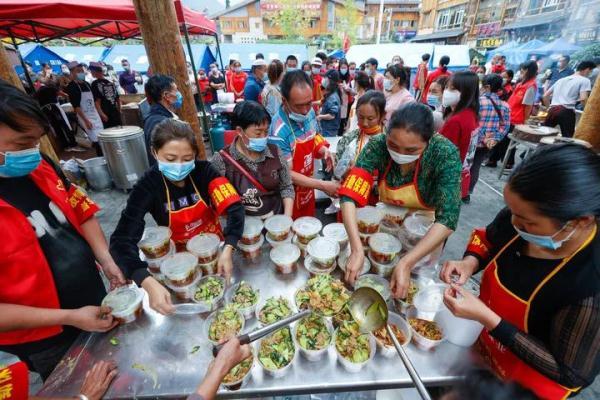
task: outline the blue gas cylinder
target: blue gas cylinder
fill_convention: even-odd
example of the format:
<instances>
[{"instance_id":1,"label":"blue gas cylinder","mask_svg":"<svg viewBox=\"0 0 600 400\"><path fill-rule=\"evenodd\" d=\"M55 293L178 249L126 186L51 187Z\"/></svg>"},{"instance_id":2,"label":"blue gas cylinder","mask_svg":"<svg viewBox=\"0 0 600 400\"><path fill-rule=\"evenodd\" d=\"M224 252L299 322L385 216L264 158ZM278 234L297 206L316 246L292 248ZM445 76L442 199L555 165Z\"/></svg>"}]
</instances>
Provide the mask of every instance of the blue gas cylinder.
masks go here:
<instances>
[{"instance_id":1,"label":"blue gas cylinder","mask_svg":"<svg viewBox=\"0 0 600 400\"><path fill-rule=\"evenodd\" d=\"M217 118L214 125L210 130L210 139L212 147L213 153L221 150L224 146L224 134L226 129L223 125L221 118Z\"/></svg>"}]
</instances>

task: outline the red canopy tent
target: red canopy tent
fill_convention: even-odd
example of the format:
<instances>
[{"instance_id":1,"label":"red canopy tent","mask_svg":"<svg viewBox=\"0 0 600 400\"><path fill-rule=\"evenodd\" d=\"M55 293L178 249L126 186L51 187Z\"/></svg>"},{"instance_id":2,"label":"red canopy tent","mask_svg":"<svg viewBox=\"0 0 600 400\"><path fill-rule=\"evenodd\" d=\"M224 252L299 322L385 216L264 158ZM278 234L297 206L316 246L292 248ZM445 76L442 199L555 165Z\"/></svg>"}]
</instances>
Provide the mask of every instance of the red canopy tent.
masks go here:
<instances>
[{"instance_id":1,"label":"red canopy tent","mask_svg":"<svg viewBox=\"0 0 600 400\"><path fill-rule=\"evenodd\" d=\"M108 0L92 1L70 0L1 0L0 5L0 35L27 41L44 42L59 38L79 43L76 38L83 37L99 38L101 40L106 38L120 40L139 37L140 31L134 6L131 0ZM177 16L182 32L194 35L207 35L216 36L216 26L214 22L206 18L202 13L194 11L182 5L180 0L174 0Z\"/></svg>"}]
</instances>

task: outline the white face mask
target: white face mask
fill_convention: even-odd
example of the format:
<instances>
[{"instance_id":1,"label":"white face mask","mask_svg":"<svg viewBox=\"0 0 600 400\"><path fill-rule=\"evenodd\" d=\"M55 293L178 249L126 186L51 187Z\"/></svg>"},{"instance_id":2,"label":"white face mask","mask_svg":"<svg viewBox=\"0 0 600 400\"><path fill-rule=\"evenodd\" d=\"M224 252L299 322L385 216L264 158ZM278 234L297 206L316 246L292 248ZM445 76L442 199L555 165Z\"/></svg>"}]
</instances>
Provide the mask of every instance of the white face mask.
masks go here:
<instances>
[{"instance_id":1,"label":"white face mask","mask_svg":"<svg viewBox=\"0 0 600 400\"><path fill-rule=\"evenodd\" d=\"M442 105L445 107L453 107L457 105L460 100L460 92L456 90L446 89L443 94L442 101Z\"/></svg>"},{"instance_id":2,"label":"white face mask","mask_svg":"<svg viewBox=\"0 0 600 400\"><path fill-rule=\"evenodd\" d=\"M393 161L398 164L408 164L413 162L417 160L420 156L421 155L412 155L402 154L394 151L388 148L389 149L387 149Z\"/></svg>"}]
</instances>

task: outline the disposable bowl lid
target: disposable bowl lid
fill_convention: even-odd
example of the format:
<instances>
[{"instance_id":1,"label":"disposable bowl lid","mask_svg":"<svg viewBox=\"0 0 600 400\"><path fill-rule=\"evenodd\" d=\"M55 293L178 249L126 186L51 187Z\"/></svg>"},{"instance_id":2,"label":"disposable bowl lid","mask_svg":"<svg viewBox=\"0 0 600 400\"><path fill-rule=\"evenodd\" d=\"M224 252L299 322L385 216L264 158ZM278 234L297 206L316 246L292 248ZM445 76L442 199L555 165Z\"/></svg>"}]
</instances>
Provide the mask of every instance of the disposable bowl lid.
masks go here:
<instances>
[{"instance_id":1,"label":"disposable bowl lid","mask_svg":"<svg viewBox=\"0 0 600 400\"><path fill-rule=\"evenodd\" d=\"M380 202L376 204L376 208L380 210L384 215L391 215L399 217L405 217L407 214L409 210L408 208L391 205L381 202Z\"/></svg>"},{"instance_id":2,"label":"disposable bowl lid","mask_svg":"<svg viewBox=\"0 0 600 400\"><path fill-rule=\"evenodd\" d=\"M429 217L422 215L413 214L405 219L403 225L407 231L415 235L424 236L428 231L433 223Z\"/></svg>"},{"instance_id":3,"label":"disposable bowl lid","mask_svg":"<svg viewBox=\"0 0 600 400\"><path fill-rule=\"evenodd\" d=\"M215 251L218 247L220 243L220 239L218 235L211 233L202 233L191 238L188 242L186 247L189 251L194 253L201 254Z\"/></svg>"},{"instance_id":4,"label":"disposable bowl lid","mask_svg":"<svg viewBox=\"0 0 600 400\"><path fill-rule=\"evenodd\" d=\"M268 231L273 232L281 232L289 230L293 223L293 219L288 216L284 215L275 215L268 218L265 222L265 227Z\"/></svg>"},{"instance_id":5,"label":"disposable bowl lid","mask_svg":"<svg viewBox=\"0 0 600 400\"><path fill-rule=\"evenodd\" d=\"M168 278L172 279L185 278L192 270L196 268L198 261L198 257L188 252L179 252L181 253L176 253L163 260L160 267L162 273Z\"/></svg>"},{"instance_id":6,"label":"disposable bowl lid","mask_svg":"<svg viewBox=\"0 0 600 400\"><path fill-rule=\"evenodd\" d=\"M357 220L371 224L378 224L383 217L383 215L380 210L375 207L371 206L365 206L357 210Z\"/></svg>"},{"instance_id":7,"label":"disposable bowl lid","mask_svg":"<svg viewBox=\"0 0 600 400\"><path fill-rule=\"evenodd\" d=\"M261 233L263 226L263 221L256 217L249 217L249 216L245 218L244 228L242 236L251 238Z\"/></svg>"},{"instance_id":8,"label":"disposable bowl lid","mask_svg":"<svg viewBox=\"0 0 600 400\"><path fill-rule=\"evenodd\" d=\"M308 254L314 258L319 259L331 259L337 257L339 253L340 249L339 243L333 240L326 238L321 237L317 237L309 242L307 248Z\"/></svg>"},{"instance_id":9,"label":"disposable bowl lid","mask_svg":"<svg viewBox=\"0 0 600 400\"><path fill-rule=\"evenodd\" d=\"M292 239L291 243L296 245L297 246L302 250L306 250L307 245L299 242L298 238L295 234Z\"/></svg>"},{"instance_id":10,"label":"disposable bowl lid","mask_svg":"<svg viewBox=\"0 0 600 400\"><path fill-rule=\"evenodd\" d=\"M444 290L447 285L441 284L436 284L420 288L413 301L413 305L418 309L422 311L429 312L435 312L440 311L443 307L443 302Z\"/></svg>"},{"instance_id":11,"label":"disposable bowl lid","mask_svg":"<svg viewBox=\"0 0 600 400\"><path fill-rule=\"evenodd\" d=\"M144 296L138 288L129 286L125 286L114 290L108 293L102 301L102 305L110 307L112 310L112 314L116 316L125 315L131 312L134 308L138 306Z\"/></svg>"},{"instance_id":12,"label":"disposable bowl lid","mask_svg":"<svg viewBox=\"0 0 600 400\"><path fill-rule=\"evenodd\" d=\"M401 248L400 241L395 237L390 234L386 233L379 232L372 235L369 239L369 247L374 251L379 252L377 253L391 254L400 252Z\"/></svg>"},{"instance_id":13,"label":"disposable bowl lid","mask_svg":"<svg viewBox=\"0 0 600 400\"><path fill-rule=\"evenodd\" d=\"M141 239L138 244L139 247L154 246L159 245L166 241L170 239L171 235L171 230L167 227L158 226L156 227L148 227L144 229L143 235Z\"/></svg>"},{"instance_id":14,"label":"disposable bowl lid","mask_svg":"<svg viewBox=\"0 0 600 400\"><path fill-rule=\"evenodd\" d=\"M275 264L282 265L290 264L296 262L300 256L300 249L295 245L290 243L286 243L275 247L270 251L270 258Z\"/></svg>"},{"instance_id":15,"label":"disposable bowl lid","mask_svg":"<svg viewBox=\"0 0 600 400\"><path fill-rule=\"evenodd\" d=\"M303 236L310 236L318 234L322 228L322 223L318 219L314 217L307 216L305 217L301 217L297 219L293 222L292 228L296 234Z\"/></svg>"},{"instance_id":16,"label":"disposable bowl lid","mask_svg":"<svg viewBox=\"0 0 600 400\"><path fill-rule=\"evenodd\" d=\"M343 223L330 223L323 228L323 233L324 237L332 239L339 241L337 242L343 241L348 239L348 236L345 227Z\"/></svg>"},{"instance_id":17,"label":"disposable bowl lid","mask_svg":"<svg viewBox=\"0 0 600 400\"><path fill-rule=\"evenodd\" d=\"M240 250L249 251L254 251L260 248L264 243L264 237L265 236L261 235L258 242L254 244L248 245L241 242L238 242L238 247Z\"/></svg>"}]
</instances>

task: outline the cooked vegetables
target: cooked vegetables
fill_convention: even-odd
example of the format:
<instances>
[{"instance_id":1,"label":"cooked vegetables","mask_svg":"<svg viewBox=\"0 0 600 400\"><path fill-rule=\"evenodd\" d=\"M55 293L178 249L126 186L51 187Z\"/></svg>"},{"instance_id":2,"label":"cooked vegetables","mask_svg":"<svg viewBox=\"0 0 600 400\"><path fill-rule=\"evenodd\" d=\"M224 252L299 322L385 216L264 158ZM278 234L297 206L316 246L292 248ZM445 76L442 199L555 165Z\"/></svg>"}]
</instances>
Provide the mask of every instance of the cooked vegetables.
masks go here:
<instances>
[{"instance_id":1,"label":"cooked vegetables","mask_svg":"<svg viewBox=\"0 0 600 400\"><path fill-rule=\"evenodd\" d=\"M223 383L228 384L240 381L250 370L252 366L253 362L253 356L251 355L235 366L234 366L222 380Z\"/></svg>"},{"instance_id":2,"label":"cooked vegetables","mask_svg":"<svg viewBox=\"0 0 600 400\"><path fill-rule=\"evenodd\" d=\"M280 369L288 365L292 361L295 354L295 348L289 328L282 328L261 341L258 358L262 365L267 369L273 371Z\"/></svg>"},{"instance_id":3,"label":"cooked vegetables","mask_svg":"<svg viewBox=\"0 0 600 400\"><path fill-rule=\"evenodd\" d=\"M435 322L429 321L424 320L416 318L409 318L408 322L415 331L420 335L430 340L438 341L442 339L443 335L442 331Z\"/></svg>"},{"instance_id":4,"label":"cooked vegetables","mask_svg":"<svg viewBox=\"0 0 600 400\"><path fill-rule=\"evenodd\" d=\"M227 339L239 333L242 328L243 320L236 308L232 305L228 305L224 308L216 312L214 318L209 327L209 339L214 342L218 342L223 339Z\"/></svg>"},{"instance_id":5,"label":"cooked vegetables","mask_svg":"<svg viewBox=\"0 0 600 400\"><path fill-rule=\"evenodd\" d=\"M224 288L224 284L222 280L212 277L208 277L203 283L199 285L195 292L194 299L197 301L208 303L212 303L216 298L220 297L223 293Z\"/></svg>"},{"instance_id":6,"label":"cooked vegetables","mask_svg":"<svg viewBox=\"0 0 600 400\"><path fill-rule=\"evenodd\" d=\"M296 303L300 309L311 309L322 315L328 316L332 316L340 312L343 306L346 304L350 297L347 290L341 281L335 280L329 275L317 275L308 281L304 289L299 290L296 295Z\"/></svg>"},{"instance_id":7,"label":"cooked vegetables","mask_svg":"<svg viewBox=\"0 0 600 400\"><path fill-rule=\"evenodd\" d=\"M368 287L373 289L383 296L385 296L385 286L374 278L369 276L365 276L367 277L360 277L357 281L355 285L356 290L357 289L363 287Z\"/></svg>"},{"instance_id":8,"label":"cooked vegetables","mask_svg":"<svg viewBox=\"0 0 600 400\"><path fill-rule=\"evenodd\" d=\"M336 337L336 348L339 354L345 359L354 363L361 363L365 362L369 359L371 350L369 342L369 338L368 334L361 334L358 325L354 322L344 322L338 329Z\"/></svg>"},{"instance_id":9,"label":"cooked vegetables","mask_svg":"<svg viewBox=\"0 0 600 400\"><path fill-rule=\"evenodd\" d=\"M264 305L259 312L258 318L261 323L266 324L271 324L287 317L292 314L292 310L288 300L282 297L271 297L266 301Z\"/></svg>"},{"instance_id":10,"label":"cooked vegetables","mask_svg":"<svg viewBox=\"0 0 600 400\"><path fill-rule=\"evenodd\" d=\"M354 320L351 314L347 305L345 305L340 312L333 316L333 317L332 321L334 326L337 327L343 323L344 321L348 321L350 322L354 321Z\"/></svg>"},{"instance_id":11,"label":"cooked vegetables","mask_svg":"<svg viewBox=\"0 0 600 400\"><path fill-rule=\"evenodd\" d=\"M320 350L327 347L331 342L331 334L323 318L312 314L312 315L301 320L298 324L296 332L296 339L301 347L306 350Z\"/></svg>"},{"instance_id":12,"label":"cooked vegetables","mask_svg":"<svg viewBox=\"0 0 600 400\"><path fill-rule=\"evenodd\" d=\"M256 304L258 300L258 295L256 291L245 281L241 281L236 290L231 300L233 304L234 304L240 308L247 308L252 306Z\"/></svg>"},{"instance_id":13,"label":"cooked vegetables","mask_svg":"<svg viewBox=\"0 0 600 400\"><path fill-rule=\"evenodd\" d=\"M403 301L408 304L412 306L414 298L415 297L419 290L419 288L416 283L412 280L410 280L410 283L407 296Z\"/></svg>"},{"instance_id":14,"label":"cooked vegetables","mask_svg":"<svg viewBox=\"0 0 600 400\"><path fill-rule=\"evenodd\" d=\"M118 346L120 343L119 339L116 337L112 337L109 342L110 342L110 344L114 346Z\"/></svg>"},{"instance_id":15,"label":"cooked vegetables","mask_svg":"<svg viewBox=\"0 0 600 400\"><path fill-rule=\"evenodd\" d=\"M382 344L387 347L391 347L394 346L392 340L388 334L385 326L373 332L376 339ZM402 345L407 341L407 339L403 332L394 324L390 324L390 327L393 333L396 337L399 343Z\"/></svg>"}]
</instances>

